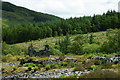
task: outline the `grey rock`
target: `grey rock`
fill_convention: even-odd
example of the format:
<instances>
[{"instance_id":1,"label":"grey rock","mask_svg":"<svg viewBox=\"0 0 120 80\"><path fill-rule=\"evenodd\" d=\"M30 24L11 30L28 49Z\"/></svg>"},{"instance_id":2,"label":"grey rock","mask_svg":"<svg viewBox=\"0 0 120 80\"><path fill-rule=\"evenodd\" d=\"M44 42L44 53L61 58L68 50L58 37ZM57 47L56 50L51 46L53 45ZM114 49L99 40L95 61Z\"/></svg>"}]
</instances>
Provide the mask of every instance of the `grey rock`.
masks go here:
<instances>
[{"instance_id":1,"label":"grey rock","mask_svg":"<svg viewBox=\"0 0 120 80\"><path fill-rule=\"evenodd\" d=\"M120 55L114 55L112 59L113 63L116 64L120 63Z\"/></svg>"},{"instance_id":2,"label":"grey rock","mask_svg":"<svg viewBox=\"0 0 120 80\"><path fill-rule=\"evenodd\" d=\"M14 63L5 63L6 65L13 66L18 66Z\"/></svg>"}]
</instances>

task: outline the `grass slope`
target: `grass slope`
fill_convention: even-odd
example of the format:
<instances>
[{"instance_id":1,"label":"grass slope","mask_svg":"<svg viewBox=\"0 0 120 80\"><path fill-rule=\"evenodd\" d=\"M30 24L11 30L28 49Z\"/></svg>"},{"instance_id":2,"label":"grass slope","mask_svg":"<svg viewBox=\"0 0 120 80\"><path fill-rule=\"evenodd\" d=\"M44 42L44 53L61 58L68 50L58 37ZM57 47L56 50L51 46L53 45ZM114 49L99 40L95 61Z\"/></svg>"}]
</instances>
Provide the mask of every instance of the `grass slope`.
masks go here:
<instances>
[{"instance_id":1,"label":"grass slope","mask_svg":"<svg viewBox=\"0 0 120 80\"><path fill-rule=\"evenodd\" d=\"M35 40L28 42L26 42L14 44L13 45L18 47L21 48L26 48L32 43L35 48L41 50L39 49L43 49L45 44L49 44L50 46L54 46L57 40L58 41L60 39L62 39L66 36L62 36L60 37L52 37L43 39ZM99 42L102 43L107 40L106 33L106 31L101 31L103 32L99 32L93 33L94 39L94 40ZM73 40L77 35L81 35L79 34L75 35L71 35L70 38L72 42L72 38ZM84 36L92 34L90 33L86 34L83 34Z\"/></svg>"}]
</instances>

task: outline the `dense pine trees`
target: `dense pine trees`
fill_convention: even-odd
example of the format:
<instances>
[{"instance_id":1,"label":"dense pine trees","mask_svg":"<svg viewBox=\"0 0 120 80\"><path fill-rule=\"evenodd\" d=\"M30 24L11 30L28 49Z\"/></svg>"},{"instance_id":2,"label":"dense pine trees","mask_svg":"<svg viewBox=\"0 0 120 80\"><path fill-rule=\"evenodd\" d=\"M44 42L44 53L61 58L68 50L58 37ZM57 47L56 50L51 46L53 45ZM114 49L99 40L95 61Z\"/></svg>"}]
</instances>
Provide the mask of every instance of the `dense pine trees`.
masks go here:
<instances>
[{"instance_id":1,"label":"dense pine trees","mask_svg":"<svg viewBox=\"0 0 120 80\"><path fill-rule=\"evenodd\" d=\"M114 29L116 28L120 28L120 13L113 11L108 11L105 15L105 13L102 15L95 15L91 17L92 16L87 16L76 18L71 18L64 20L52 21L42 22L23 24L15 24L15 22L13 26L9 26L5 27L3 24L3 41L7 42L5 43L9 43L11 44L16 43L23 42L31 40L40 39L48 37L52 37L66 35L67 33L70 34L80 34L94 32L103 31L110 28ZM91 37L92 39L92 34Z\"/></svg>"}]
</instances>

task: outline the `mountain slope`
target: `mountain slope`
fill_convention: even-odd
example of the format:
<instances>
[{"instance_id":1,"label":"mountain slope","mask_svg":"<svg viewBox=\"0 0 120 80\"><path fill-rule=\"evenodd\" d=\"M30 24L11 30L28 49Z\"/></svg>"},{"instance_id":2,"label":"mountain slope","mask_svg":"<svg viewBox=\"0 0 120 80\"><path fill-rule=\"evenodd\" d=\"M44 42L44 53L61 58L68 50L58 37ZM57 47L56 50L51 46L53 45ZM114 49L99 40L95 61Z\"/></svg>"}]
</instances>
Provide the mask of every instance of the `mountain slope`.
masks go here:
<instances>
[{"instance_id":1,"label":"mountain slope","mask_svg":"<svg viewBox=\"0 0 120 80\"><path fill-rule=\"evenodd\" d=\"M31 23L36 22L34 23L38 22L42 22L51 21L59 20L62 19L58 17L53 15L43 13L39 12L37 12L30 10L26 8L17 6L8 2L2 2L2 16L3 14L2 18L8 20L10 24L11 22L14 23L29 23L33 22Z\"/></svg>"}]
</instances>

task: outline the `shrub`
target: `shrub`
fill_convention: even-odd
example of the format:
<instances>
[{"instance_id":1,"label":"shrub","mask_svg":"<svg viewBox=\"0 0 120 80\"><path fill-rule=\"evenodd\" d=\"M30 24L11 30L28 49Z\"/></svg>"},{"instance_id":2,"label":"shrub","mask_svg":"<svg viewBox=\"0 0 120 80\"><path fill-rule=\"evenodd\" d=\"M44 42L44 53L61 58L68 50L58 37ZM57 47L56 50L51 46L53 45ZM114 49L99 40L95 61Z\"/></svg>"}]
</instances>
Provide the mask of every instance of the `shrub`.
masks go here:
<instances>
[{"instance_id":1,"label":"shrub","mask_svg":"<svg viewBox=\"0 0 120 80\"><path fill-rule=\"evenodd\" d=\"M5 68L3 66L1 69L2 73L6 72L5 71Z\"/></svg>"},{"instance_id":2,"label":"shrub","mask_svg":"<svg viewBox=\"0 0 120 80\"><path fill-rule=\"evenodd\" d=\"M38 66L35 66L34 69L34 71L37 71L39 69Z\"/></svg>"},{"instance_id":3,"label":"shrub","mask_svg":"<svg viewBox=\"0 0 120 80\"><path fill-rule=\"evenodd\" d=\"M76 74L72 74L74 75L67 76L67 78L77 78L79 76Z\"/></svg>"},{"instance_id":4,"label":"shrub","mask_svg":"<svg viewBox=\"0 0 120 80\"><path fill-rule=\"evenodd\" d=\"M93 70L100 70L101 68L101 66L92 65L91 68Z\"/></svg>"},{"instance_id":5,"label":"shrub","mask_svg":"<svg viewBox=\"0 0 120 80\"><path fill-rule=\"evenodd\" d=\"M113 64L115 65L112 65L112 68L117 68L117 65Z\"/></svg>"},{"instance_id":6,"label":"shrub","mask_svg":"<svg viewBox=\"0 0 120 80\"><path fill-rule=\"evenodd\" d=\"M69 53L72 53L78 55L82 55L83 53L83 49L82 44L83 46L83 41L75 41L68 47L69 49Z\"/></svg>"},{"instance_id":7,"label":"shrub","mask_svg":"<svg viewBox=\"0 0 120 80\"><path fill-rule=\"evenodd\" d=\"M27 57L23 58L19 58L16 60L21 62L19 63L22 65L25 63L29 63L33 60L31 58Z\"/></svg>"},{"instance_id":8,"label":"shrub","mask_svg":"<svg viewBox=\"0 0 120 80\"><path fill-rule=\"evenodd\" d=\"M100 45L96 44L87 44L89 43L83 45L83 52L86 53L95 53L100 51Z\"/></svg>"},{"instance_id":9,"label":"shrub","mask_svg":"<svg viewBox=\"0 0 120 80\"><path fill-rule=\"evenodd\" d=\"M94 40L93 42L94 38L93 34L89 34L91 35L88 37L88 43L91 44L94 42Z\"/></svg>"},{"instance_id":10,"label":"shrub","mask_svg":"<svg viewBox=\"0 0 120 80\"><path fill-rule=\"evenodd\" d=\"M13 67L13 71L16 71L17 69L17 67Z\"/></svg>"},{"instance_id":11,"label":"shrub","mask_svg":"<svg viewBox=\"0 0 120 80\"><path fill-rule=\"evenodd\" d=\"M65 55L63 54L61 54L59 58L62 62L65 58Z\"/></svg>"},{"instance_id":12,"label":"shrub","mask_svg":"<svg viewBox=\"0 0 120 80\"><path fill-rule=\"evenodd\" d=\"M85 69L82 64L78 64L74 69L74 71L84 71Z\"/></svg>"},{"instance_id":13,"label":"shrub","mask_svg":"<svg viewBox=\"0 0 120 80\"><path fill-rule=\"evenodd\" d=\"M7 58L9 57L3 56L2 57L2 62L7 62Z\"/></svg>"},{"instance_id":14,"label":"shrub","mask_svg":"<svg viewBox=\"0 0 120 80\"><path fill-rule=\"evenodd\" d=\"M32 70L32 66L28 66L28 71L31 71Z\"/></svg>"},{"instance_id":15,"label":"shrub","mask_svg":"<svg viewBox=\"0 0 120 80\"><path fill-rule=\"evenodd\" d=\"M86 60L82 60L82 64L85 64L86 62Z\"/></svg>"},{"instance_id":16,"label":"shrub","mask_svg":"<svg viewBox=\"0 0 120 80\"><path fill-rule=\"evenodd\" d=\"M112 63L108 63L110 64L102 64L102 68L105 69L111 69L112 67Z\"/></svg>"},{"instance_id":17,"label":"shrub","mask_svg":"<svg viewBox=\"0 0 120 80\"><path fill-rule=\"evenodd\" d=\"M60 65L65 67L66 65L67 67L67 62L63 62L61 63L60 64Z\"/></svg>"},{"instance_id":18,"label":"shrub","mask_svg":"<svg viewBox=\"0 0 120 80\"><path fill-rule=\"evenodd\" d=\"M59 51L59 50L52 47L50 49L52 55L61 55L63 53Z\"/></svg>"},{"instance_id":19,"label":"shrub","mask_svg":"<svg viewBox=\"0 0 120 80\"><path fill-rule=\"evenodd\" d=\"M84 64L84 68L90 70L92 65L94 64L92 60L89 61L88 61Z\"/></svg>"},{"instance_id":20,"label":"shrub","mask_svg":"<svg viewBox=\"0 0 120 80\"><path fill-rule=\"evenodd\" d=\"M55 45L54 48L60 50L60 46L59 45Z\"/></svg>"},{"instance_id":21,"label":"shrub","mask_svg":"<svg viewBox=\"0 0 120 80\"><path fill-rule=\"evenodd\" d=\"M5 55L8 57L12 57L14 55L10 54Z\"/></svg>"},{"instance_id":22,"label":"shrub","mask_svg":"<svg viewBox=\"0 0 120 80\"><path fill-rule=\"evenodd\" d=\"M48 64L48 65L45 66L45 69L48 70L52 67Z\"/></svg>"},{"instance_id":23,"label":"shrub","mask_svg":"<svg viewBox=\"0 0 120 80\"><path fill-rule=\"evenodd\" d=\"M37 65L33 63L26 63L24 64L23 65L23 66L28 67L28 66L35 67Z\"/></svg>"},{"instance_id":24,"label":"shrub","mask_svg":"<svg viewBox=\"0 0 120 80\"><path fill-rule=\"evenodd\" d=\"M98 60L94 59L94 64L97 65L101 65L103 61L102 60Z\"/></svg>"},{"instance_id":25,"label":"shrub","mask_svg":"<svg viewBox=\"0 0 120 80\"><path fill-rule=\"evenodd\" d=\"M59 66L60 65L56 64L55 63L54 68L59 68Z\"/></svg>"},{"instance_id":26,"label":"shrub","mask_svg":"<svg viewBox=\"0 0 120 80\"><path fill-rule=\"evenodd\" d=\"M114 30L111 29L107 30L106 34L108 41L104 42L102 45L100 51L101 49L101 52L109 53L120 52L120 29L116 29Z\"/></svg>"},{"instance_id":27,"label":"shrub","mask_svg":"<svg viewBox=\"0 0 120 80\"><path fill-rule=\"evenodd\" d=\"M92 59L97 55L93 54L90 54L88 57L88 59Z\"/></svg>"},{"instance_id":28,"label":"shrub","mask_svg":"<svg viewBox=\"0 0 120 80\"><path fill-rule=\"evenodd\" d=\"M63 75L62 74L59 78L67 78L67 76ZM65 79L65 80L66 80L67 79Z\"/></svg>"},{"instance_id":29,"label":"shrub","mask_svg":"<svg viewBox=\"0 0 120 80\"><path fill-rule=\"evenodd\" d=\"M41 64L36 64L37 67L41 67Z\"/></svg>"},{"instance_id":30,"label":"shrub","mask_svg":"<svg viewBox=\"0 0 120 80\"><path fill-rule=\"evenodd\" d=\"M68 67L72 67L72 68L76 66L78 63L73 62L69 61L67 61L67 65Z\"/></svg>"}]
</instances>

